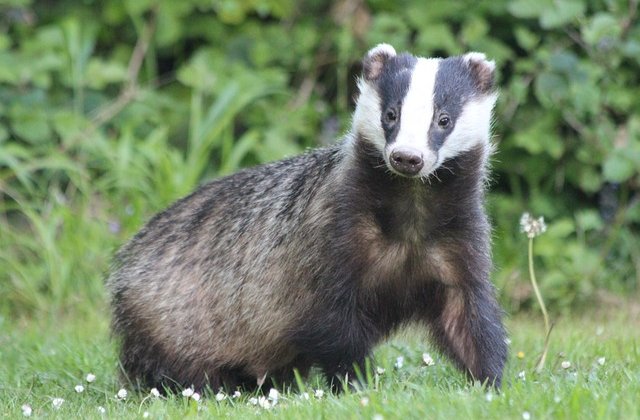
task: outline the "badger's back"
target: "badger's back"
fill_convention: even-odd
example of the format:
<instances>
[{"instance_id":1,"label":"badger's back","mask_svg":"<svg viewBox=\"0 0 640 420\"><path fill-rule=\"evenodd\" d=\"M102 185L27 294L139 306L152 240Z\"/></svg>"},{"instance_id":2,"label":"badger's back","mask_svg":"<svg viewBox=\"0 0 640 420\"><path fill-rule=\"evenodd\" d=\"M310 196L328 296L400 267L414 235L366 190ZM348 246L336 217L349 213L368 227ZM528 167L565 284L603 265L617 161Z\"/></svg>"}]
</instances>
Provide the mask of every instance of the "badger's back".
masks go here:
<instances>
[{"instance_id":1,"label":"badger's back","mask_svg":"<svg viewBox=\"0 0 640 420\"><path fill-rule=\"evenodd\" d=\"M294 352L283 336L299 316L296 312L310 296L300 273L305 267L303 250L320 239L312 227L318 225L317 216L309 217L310 207L318 195L329 194L327 179L333 176L340 157L338 148L317 150L294 158L245 170L207 184L150 220L136 236L118 252L108 284L114 309L114 329L122 340L122 363L128 375L155 387L168 378L184 386L209 383L214 372L224 380L224 372L229 371L228 377L245 376L254 380L292 362Z\"/></svg>"}]
</instances>

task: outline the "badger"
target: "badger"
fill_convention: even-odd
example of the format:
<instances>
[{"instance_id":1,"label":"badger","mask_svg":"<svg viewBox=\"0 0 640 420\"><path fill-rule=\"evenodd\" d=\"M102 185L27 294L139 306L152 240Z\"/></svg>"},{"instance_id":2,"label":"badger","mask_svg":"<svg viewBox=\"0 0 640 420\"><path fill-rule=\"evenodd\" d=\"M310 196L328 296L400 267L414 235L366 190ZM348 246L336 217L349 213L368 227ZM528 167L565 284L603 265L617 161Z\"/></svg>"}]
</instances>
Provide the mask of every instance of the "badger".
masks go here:
<instances>
[{"instance_id":1,"label":"badger","mask_svg":"<svg viewBox=\"0 0 640 420\"><path fill-rule=\"evenodd\" d=\"M333 386L355 377L377 344L408 323L422 324L435 345L472 379L500 387L507 351L502 315L491 280L490 225L483 206L491 147L490 135L492 112L497 95L494 85L495 64L479 52L446 58L425 58L397 52L389 44L379 44L366 53L351 128L337 145L313 150L299 156L243 170L203 185L155 216L116 255L107 283L113 310L113 330L121 345L120 363L125 377L144 387L214 389L257 388L265 383L284 384L294 380L294 369L303 377L314 367L321 371Z\"/></svg>"}]
</instances>

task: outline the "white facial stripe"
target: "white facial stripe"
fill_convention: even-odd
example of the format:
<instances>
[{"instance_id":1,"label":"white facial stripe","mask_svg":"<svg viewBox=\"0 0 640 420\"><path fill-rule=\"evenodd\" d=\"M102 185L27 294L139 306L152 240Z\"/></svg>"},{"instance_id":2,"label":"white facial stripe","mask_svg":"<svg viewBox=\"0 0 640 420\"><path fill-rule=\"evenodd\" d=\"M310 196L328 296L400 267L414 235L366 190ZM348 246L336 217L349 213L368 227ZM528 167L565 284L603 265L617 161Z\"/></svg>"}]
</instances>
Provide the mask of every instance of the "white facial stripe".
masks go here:
<instances>
[{"instance_id":1,"label":"white facial stripe","mask_svg":"<svg viewBox=\"0 0 640 420\"><path fill-rule=\"evenodd\" d=\"M400 129L396 138L391 147L408 147L421 151L427 165L430 160L433 164L434 157L432 152L428 146L428 132L433 112L433 98L435 82L439 59L433 59L419 58L414 68L411 80L407 94L403 101L400 120Z\"/></svg>"},{"instance_id":2,"label":"white facial stripe","mask_svg":"<svg viewBox=\"0 0 640 420\"><path fill-rule=\"evenodd\" d=\"M446 160L471 149L475 146L481 144L489 144L489 138L492 110L497 98L497 94L493 94L470 101L465 104L462 112L455 123L455 127L443 144L438 153L438 165ZM489 151L490 147L485 149Z\"/></svg>"},{"instance_id":3,"label":"white facial stripe","mask_svg":"<svg viewBox=\"0 0 640 420\"><path fill-rule=\"evenodd\" d=\"M362 79L358 80L358 87L360 92L353 118L353 123L355 132L361 135L372 144L381 152L383 152L386 144L386 141L382 127L380 117L380 99L376 90Z\"/></svg>"}]
</instances>

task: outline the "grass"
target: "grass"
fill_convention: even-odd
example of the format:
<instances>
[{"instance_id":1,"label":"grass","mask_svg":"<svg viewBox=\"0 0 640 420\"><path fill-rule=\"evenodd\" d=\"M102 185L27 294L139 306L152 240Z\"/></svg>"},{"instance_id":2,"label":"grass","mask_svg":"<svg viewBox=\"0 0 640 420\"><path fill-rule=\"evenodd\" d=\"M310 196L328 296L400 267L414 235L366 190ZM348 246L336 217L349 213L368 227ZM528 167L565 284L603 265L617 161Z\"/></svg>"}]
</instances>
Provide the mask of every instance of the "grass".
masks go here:
<instances>
[{"instance_id":1,"label":"grass","mask_svg":"<svg viewBox=\"0 0 640 420\"><path fill-rule=\"evenodd\" d=\"M250 404L251 394L219 401L212 395L205 396L200 402L178 395L160 399L130 392L125 401L114 398L121 386L118 382L116 350L109 337L107 311L100 308L82 316L14 322L0 318L0 418L18 418L22 416L22 404L29 404L35 417L70 418L100 418L99 406L104 407L107 418L142 418L145 411L152 418L209 417L250 418L365 418L510 418L514 419L529 418L640 418L640 409L636 400L640 392L640 319L629 311L620 311L614 315L559 319L546 368L539 374L535 374L535 366L542 344L541 320L519 317L508 321L511 337L511 355L505 374L505 386L500 394L470 383L436 352L429 349L418 333L408 332L381 346L375 353L376 365L385 369L384 373L370 377L367 387L337 396L329 393L320 376L314 376L303 383L310 398L305 400L299 392L282 390L277 404L269 410ZM422 352L430 352L436 363L428 368L422 361ZM52 402L55 397L65 400L59 409L54 409ZM85 380L87 373L93 373L97 379L90 384ZM399 369L393 366L401 355L405 364ZM86 389L78 394L73 388L80 383ZM314 395L316 388L325 391L320 399ZM562 362L570 362L570 367L564 368ZM604 357L604 364L597 362Z\"/></svg>"}]
</instances>

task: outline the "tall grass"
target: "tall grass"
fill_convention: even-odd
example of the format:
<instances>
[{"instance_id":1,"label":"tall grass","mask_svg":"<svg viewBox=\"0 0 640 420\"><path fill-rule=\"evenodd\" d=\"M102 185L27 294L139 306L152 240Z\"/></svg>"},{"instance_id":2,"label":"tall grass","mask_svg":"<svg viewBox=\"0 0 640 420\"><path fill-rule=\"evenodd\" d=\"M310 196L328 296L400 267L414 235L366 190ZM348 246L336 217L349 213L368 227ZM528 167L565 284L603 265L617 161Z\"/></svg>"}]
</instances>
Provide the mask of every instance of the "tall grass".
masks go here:
<instances>
[{"instance_id":1,"label":"tall grass","mask_svg":"<svg viewBox=\"0 0 640 420\"><path fill-rule=\"evenodd\" d=\"M260 98L275 92L265 84L248 87L232 83L216 95L192 88L186 144L171 141L169 125L160 123L147 129L124 124L116 127L104 120L101 127L87 125L90 118L77 103L82 94L80 82L74 84L74 118L82 123L57 140L31 146L11 139L0 146L0 311L27 314L64 311L102 303L104 293L102 285L114 249L131 235L151 214L194 189L201 180L237 170L259 139L255 131L249 131L235 140L234 123L237 116ZM71 25L67 29L70 55L82 54L75 62L84 60L88 46L74 40L77 34ZM142 89L138 104L135 100L127 106L134 107L155 99L153 91ZM84 132L77 129L81 126L89 128Z\"/></svg>"}]
</instances>

